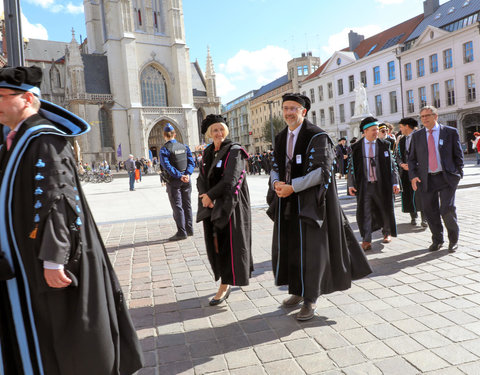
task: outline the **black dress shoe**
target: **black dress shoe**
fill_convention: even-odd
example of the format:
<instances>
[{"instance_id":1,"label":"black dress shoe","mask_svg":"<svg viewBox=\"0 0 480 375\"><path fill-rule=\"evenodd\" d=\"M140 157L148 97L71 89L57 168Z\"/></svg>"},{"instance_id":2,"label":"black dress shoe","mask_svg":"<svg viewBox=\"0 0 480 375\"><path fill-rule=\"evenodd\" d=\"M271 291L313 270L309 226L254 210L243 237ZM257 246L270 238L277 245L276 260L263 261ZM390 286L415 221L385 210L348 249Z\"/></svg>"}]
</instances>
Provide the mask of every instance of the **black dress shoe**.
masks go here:
<instances>
[{"instance_id":1,"label":"black dress shoe","mask_svg":"<svg viewBox=\"0 0 480 375\"><path fill-rule=\"evenodd\" d=\"M458 248L458 243L449 243L448 250L449 253L455 253Z\"/></svg>"},{"instance_id":2,"label":"black dress shoe","mask_svg":"<svg viewBox=\"0 0 480 375\"><path fill-rule=\"evenodd\" d=\"M417 223L416 219L412 219L410 223L412 225L416 226L417 224Z\"/></svg>"},{"instance_id":3,"label":"black dress shoe","mask_svg":"<svg viewBox=\"0 0 480 375\"><path fill-rule=\"evenodd\" d=\"M443 245L443 243L432 243L428 249L430 251L438 251Z\"/></svg>"},{"instance_id":4,"label":"black dress shoe","mask_svg":"<svg viewBox=\"0 0 480 375\"><path fill-rule=\"evenodd\" d=\"M187 235L178 233L175 234L175 235L169 238L168 237L168 241L175 241L182 240L187 238Z\"/></svg>"},{"instance_id":5,"label":"black dress shoe","mask_svg":"<svg viewBox=\"0 0 480 375\"><path fill-rule=\"evenodd\" d=\"M228 299L229 296L231 292L231 286L229 286L228 289L222 298L218 299L212 298L209 303L210 306L215 306L221 303L227 299Z\"/></svg>"},{"instance_id":6,"label":"black dress shoe","mask_svg":"<svg viewBox=\"0 0 480 375\"><path fill-rule=\"evenodd\" d=\"M422 220L421 222L421 226L424 228L427 228L428 226L428 222L426 220Z\"/></svg>"},{"instance_id":7,"label":"black dress shoe","mask_svg":"<svg viewBox=\"0 0 480 375\"><path fill-rule=\"evenodd\" d=\"M187 236L193 236L194 235L193 231L187 231Z\"/></svg>"},{"instance_id":8,"label":"black dress shoe","mask_svg":"<svg viewBox=\"0 0 480 375\"><path fill-rule=\"evenodd\" d=\"M299 313L297 313L296 318L296 319L300 321L304 321L312 319L314 317L316 308L316 304L309 302L304 302Z\"/></svg>"}]
</instances>

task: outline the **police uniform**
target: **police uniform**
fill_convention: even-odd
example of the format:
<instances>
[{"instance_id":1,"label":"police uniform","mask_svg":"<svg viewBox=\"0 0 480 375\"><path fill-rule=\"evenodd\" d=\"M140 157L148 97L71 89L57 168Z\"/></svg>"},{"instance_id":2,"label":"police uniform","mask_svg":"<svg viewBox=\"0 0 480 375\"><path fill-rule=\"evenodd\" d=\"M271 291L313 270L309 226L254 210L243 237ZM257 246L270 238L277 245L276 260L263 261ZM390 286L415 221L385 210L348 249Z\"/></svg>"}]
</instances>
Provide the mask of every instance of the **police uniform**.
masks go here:
<instances>
[{"instance_id":1,"label":"police uniform","mask_svg":"<svg viewBox=\"0 0 480 375\"><path fill-rule=\"evenodd\" d=\"M193 235L193 217L191 205L191 192L192 190L191 181L184 182L180 179L184 175L192 175L194 168L194 161L189 147L172 139L165 143L160 152L160 163L163 177L167 182L167 191L170 203L173 211L173 215L177 228L177 233L169 239L172 240L178 240ZM173 131L173 127L168 123L163 131Z\"/></svg>"}]
</instances>

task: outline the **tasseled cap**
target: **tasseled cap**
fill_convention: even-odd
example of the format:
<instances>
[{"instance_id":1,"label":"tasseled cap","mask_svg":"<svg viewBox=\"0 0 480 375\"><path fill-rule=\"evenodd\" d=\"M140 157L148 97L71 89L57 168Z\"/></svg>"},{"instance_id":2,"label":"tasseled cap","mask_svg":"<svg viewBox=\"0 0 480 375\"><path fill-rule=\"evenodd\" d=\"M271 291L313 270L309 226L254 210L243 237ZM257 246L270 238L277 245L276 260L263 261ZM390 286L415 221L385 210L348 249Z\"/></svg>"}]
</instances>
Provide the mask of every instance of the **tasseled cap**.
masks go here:
<instances>
[{"instance_id":1,"label":"tasseled cap","mask_svg":"<svg viewBox=\"0 0 480 375\"><path fill-rule=\"evenodd\" d=\"M360 124L360 131L362 132L366 129L372 126L378 126L379 124L378 120L375 118L370 116L363 119Z\"/></svg>"},{"instance_id":2,"label":"tasseled cap","mask_svg":"<svg viewBox=\"0 0 480 375\"><path fill-rule=\"evenodd\" d=\"M208 129L209 126L216 123L222 123L228 126L226 119L220 115L210 114L202 121L201 130L202 134L205 134Z\"/></svg>"},{"instance_id":3,"label":"tasseled cap","mask_svg":"<svg viewBox=\"0 0 480 375\"><path fill-rule=\"evenodd\" d=\"M0 88L6 88L30 92L39 97L41 96L40 86L42 79L42 69L36 66L30 67L5 67L0 69Z\"/></svg>"},{"instance_id":4,"label":"tasseled cap","mask_svg":"<svg viewBox=\"0 0 480 375\"><path fill-rule=\"evenodd\" d=\"M311 107L311 103L310 99L306 96L298 93L287 93L282 96L282 103L286 101L294 101L298 103L307 110L307 113Z\"/></svg>"}]
</instances>

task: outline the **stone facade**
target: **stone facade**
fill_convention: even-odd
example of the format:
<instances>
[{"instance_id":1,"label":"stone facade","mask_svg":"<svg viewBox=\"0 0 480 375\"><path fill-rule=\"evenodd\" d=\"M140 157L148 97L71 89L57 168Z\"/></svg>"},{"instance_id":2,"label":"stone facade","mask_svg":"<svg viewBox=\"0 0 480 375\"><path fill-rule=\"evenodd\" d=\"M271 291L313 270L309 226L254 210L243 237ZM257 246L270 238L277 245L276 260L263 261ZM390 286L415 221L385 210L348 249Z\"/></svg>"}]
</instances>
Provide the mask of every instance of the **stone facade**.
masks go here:
<instances>
[{"instance_id":1,"label":"stone facade","mask_svg":"<svg viewBox=\"0 0 480 375\"><path fill-rule=\"evenodd\" d=\"M126 159L131 152L137 157L157 156L164 142L162 132L165 123L169 122L176 130L178 140L195 148L201 143L200 124L204 117L211 113L220 113L220 99L216 94L215 73L211 56L208 50L205 76L197 62L191 64L185 38L182 4L181 0L138 0L100 1L84 0L85 19L87 32L87 40L79 46L73 34L71 43L56 42L31 39L26 45L26 65L40 65L44 72L42 88L43 97L67 108L91 124L93 130L78 139L83 160L87 162L106 160L110 162ZM121 150L121 156L116 154Z\"/></svg>"}]
</instances>

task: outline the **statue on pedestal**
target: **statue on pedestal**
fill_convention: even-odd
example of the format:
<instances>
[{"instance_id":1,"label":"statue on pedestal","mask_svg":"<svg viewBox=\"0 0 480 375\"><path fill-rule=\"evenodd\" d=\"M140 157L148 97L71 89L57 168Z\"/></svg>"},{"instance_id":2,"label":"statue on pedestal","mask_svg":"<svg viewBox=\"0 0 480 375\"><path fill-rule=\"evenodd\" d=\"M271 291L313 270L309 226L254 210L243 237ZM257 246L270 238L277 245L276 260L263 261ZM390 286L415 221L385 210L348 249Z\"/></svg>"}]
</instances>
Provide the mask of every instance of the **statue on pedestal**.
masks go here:
<instances>
[{"instance_id":1,"label":"statue on pedestal","mask_svg":"<svg viewBox=\"0 0 480 375\"><path fill-rule=\"evenodd\" d=\"M354 91L356 92L355 104L354 113L354 117L360 117L363 115L369 114L369 107L368 103L366 90L364 86L363 82L359 82L357 87Z\"/></svg>"}]
</instances>

